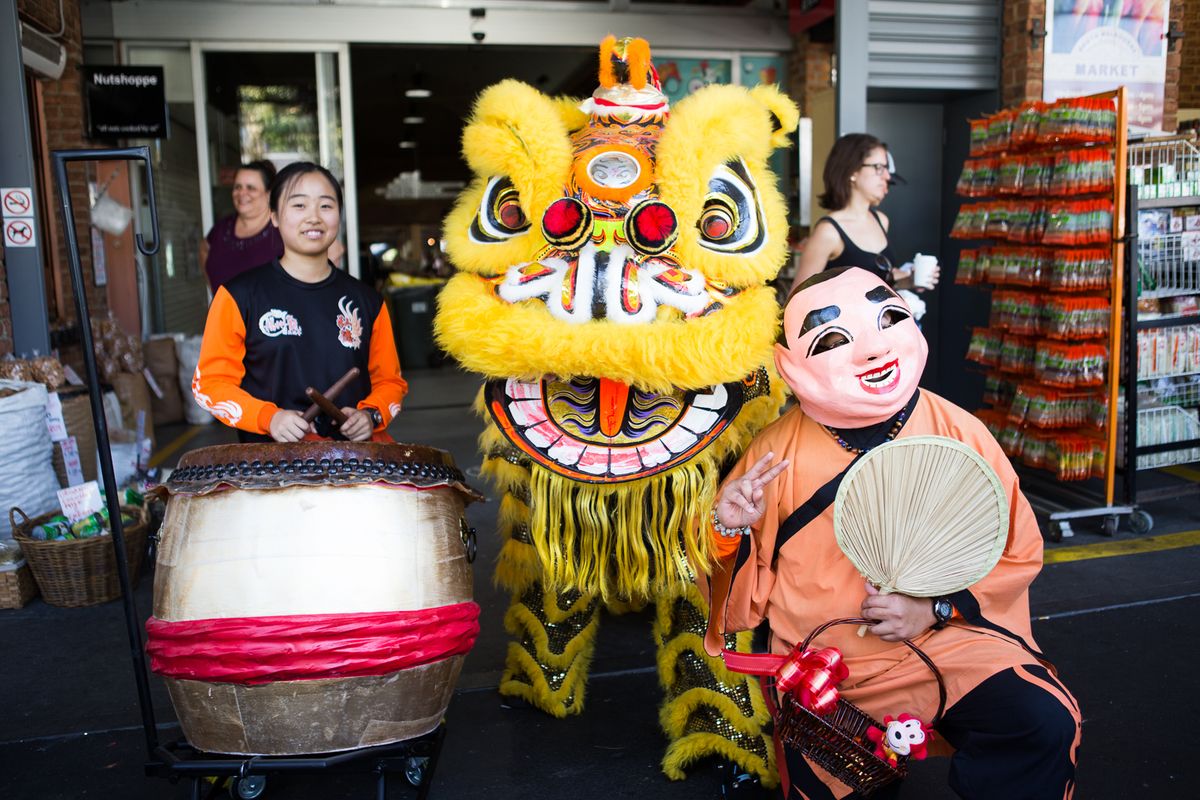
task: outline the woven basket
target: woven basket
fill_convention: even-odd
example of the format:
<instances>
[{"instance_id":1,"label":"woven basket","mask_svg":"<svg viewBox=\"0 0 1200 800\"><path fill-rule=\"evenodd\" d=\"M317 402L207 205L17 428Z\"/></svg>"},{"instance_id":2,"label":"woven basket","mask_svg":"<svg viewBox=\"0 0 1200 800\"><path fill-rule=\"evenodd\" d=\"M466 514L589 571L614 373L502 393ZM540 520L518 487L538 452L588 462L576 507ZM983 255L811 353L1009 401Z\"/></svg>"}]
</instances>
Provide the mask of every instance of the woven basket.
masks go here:
<instances>
[{"instance_id":1,"label":"woven basket","mask_svg":"<svg viewBox=\"0 0 1200 800\"><path fill-rule=\"evenodd\" d=\"M75 539L46 541L33 539L30 534L33 528L48 521L54 514L45 514L31 519L15 506L9 513L14 537L20 545L46 603L64 607L83 607L107 602L121 596L113 542L111 535ZM135 522L123 528L131 583L136 584L146 552L148 526L144 509L131 506L122 506L123 512L133 517Z\"/></svg>"},{"instance_id":2,"label":"woven basket","mask_svg":"<svg viewBox=\"0 0 1200 800\"><path fill-rule=\"evenodd\" d=\"M875 755L874 745L866 735L870 727L884 729L884 725L845 699L839 699L833 714L820 716L806 709L791 693L786 693L781 702L775 735L787 745L800 751L812 761L864 797L868 797L881 788L907 775L907 756L901 756L894 767L887 761ZM939 709L929 726L934 727L945 712L946 690L942 676L929 657L909 641L905 643L929 667L937 681L939 689ZM815 629L802 644L801 651L807 650L812 640L829 627L844 624L874 624L863 618L831 620Z\"/></svg>"},{"instance_id":3,"label":"woven basket","mask_svg":"<svg viewBox=\"0 0 1200 800\"><path fill-rule=\"evenodd\" d=\"M0 609L20 609L37 594L37 586L27 561L23 559L15 564L5 565L0 565Z\"/></svg>"}]
</instances>

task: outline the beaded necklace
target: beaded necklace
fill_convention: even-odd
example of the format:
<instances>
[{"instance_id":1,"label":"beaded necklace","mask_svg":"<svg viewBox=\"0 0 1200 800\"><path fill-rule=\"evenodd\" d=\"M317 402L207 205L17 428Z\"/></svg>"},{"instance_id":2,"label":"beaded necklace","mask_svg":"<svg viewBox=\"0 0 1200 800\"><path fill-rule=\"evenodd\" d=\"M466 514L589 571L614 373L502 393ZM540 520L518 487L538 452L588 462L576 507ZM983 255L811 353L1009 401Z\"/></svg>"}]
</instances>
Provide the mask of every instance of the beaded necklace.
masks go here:
<instances>
[{"instance_id":1,"label":"beaded necklace","mask_svg":"<svg viewBox=\"0 0 1200 800\"><path fill-rule=\"evenodd\" d=\"M854 447L841 436L835 428L824 424L823 426L843 449L855 455L862 454L866 449ZM908 414L909 408L905 407L899 413L884 440L884 442L892 441L899 433L903 426Z\"/></svg>"}]
</instances>

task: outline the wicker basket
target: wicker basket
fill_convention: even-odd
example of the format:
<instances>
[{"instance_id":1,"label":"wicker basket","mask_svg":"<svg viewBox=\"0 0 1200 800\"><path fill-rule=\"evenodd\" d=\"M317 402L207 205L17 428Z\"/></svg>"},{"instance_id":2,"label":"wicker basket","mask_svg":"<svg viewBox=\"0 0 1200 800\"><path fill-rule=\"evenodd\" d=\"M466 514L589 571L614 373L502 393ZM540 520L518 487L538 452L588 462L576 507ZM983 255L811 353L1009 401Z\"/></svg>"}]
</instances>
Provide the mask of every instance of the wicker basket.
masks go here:
<instances>
[{"instance_id":1,"label":"wicker basket","mask_svg":"<svg viewBox=\"0 0 1200 800\"><path fill-rule=\"evenodd\" d=\"M20 609L37 594L37 586L27 561L23 559L13 564L0 565L0 609Z\"/></svg>"},{"instance_id":2,"label":"wicker basket","mask_svg":"<svg viewBox=\"0 0 1200 800\"><path fill-rule=\"evenodd\" d=\"M884 725L845 699L839 699L833 714L821 717L807 709L788 692L781 701L775 734L787 745L799 750L812 761L864 797L907 775L907 756L900 757L895 766L874 754L874 746L867 737L869 727L884 729ZM939 686L939 704L937 713L929 724L932 728L940 720L945 708L946 690L942 676L928 656L910 642L904 642L933 672ZM844 624L873 624L868 620L861 618L831 620L814 630L803 643L801 650L807 650L812 640L829 627Z\"/></svg>"},{"instance_id":3,"label":"wicker basket","mask_svg":"<svg viewBox=\"0 0 1200 800\"><path fill-rule=\"evenodd\" d=\"M17 507L10 510L13 536L20 544L46 603L64 607L81 607L107 602L121 596L112 537L107 535L78 539L44 541L33 539L30 534L33 528L49 520L54 514L45 514L31 519ZM136 584L146 552L148 526L144 509L131 506L122 506L123 512L133 517L135 522L124 527L124 532L130 580Z\"/></svg>"}]
</instances>

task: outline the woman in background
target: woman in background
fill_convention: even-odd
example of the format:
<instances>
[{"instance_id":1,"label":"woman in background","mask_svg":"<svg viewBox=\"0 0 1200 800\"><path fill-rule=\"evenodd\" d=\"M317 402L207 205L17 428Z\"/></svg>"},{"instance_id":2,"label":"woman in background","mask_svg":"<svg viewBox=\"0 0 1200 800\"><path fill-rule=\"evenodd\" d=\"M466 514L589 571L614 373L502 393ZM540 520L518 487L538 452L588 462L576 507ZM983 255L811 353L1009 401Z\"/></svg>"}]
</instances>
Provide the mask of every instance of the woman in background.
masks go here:
<instances>
[{"instance_id":1,"label":"woman in background","mask_svg":"<svg viewBox=\"0 0 1200 800\"><path fill-rule=\"evenodd\" d=\"M201 244L200 260L214 294L225 283L245 271L276 260L283 254L283 244L277 229L272 222L268 199L269 189L276 175L276 168L269 161L254 161L240 167L236 172L232 192L235 213L223 218L215 223Z\"/></svg>"},{"instance_id":2,"label":"woman in background","mask_svg":"<svg viewBox=\"0 0 1200 800\"><path fill-rule=\"evenodd\" d=\"M892 163L886 147L879 139L869 134L855 133L839 137L828 157L823 172L825 189L818 202L831 213L817 221L806 241L792 285L793 289L811 276L827 269L852 266L862 267L896 288L912 288L910 273L897 268L896 260L889 246L887 217L876 209L885 197L893 180Z\"/></svg>"}]
</instances>

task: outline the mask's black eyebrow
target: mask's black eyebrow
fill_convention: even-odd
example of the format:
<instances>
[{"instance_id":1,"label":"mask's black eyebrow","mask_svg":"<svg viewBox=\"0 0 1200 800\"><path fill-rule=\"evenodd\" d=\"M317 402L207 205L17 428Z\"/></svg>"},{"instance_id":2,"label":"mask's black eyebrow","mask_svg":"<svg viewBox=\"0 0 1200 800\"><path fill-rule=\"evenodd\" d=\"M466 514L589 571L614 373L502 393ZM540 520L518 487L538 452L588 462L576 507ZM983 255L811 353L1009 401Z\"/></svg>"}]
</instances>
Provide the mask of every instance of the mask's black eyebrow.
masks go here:
<instances>
[{"instance_id":1,"label":"mask's black eyebrow","mask_svg":"<svg viewBox=\"0 0 1200 800\"><path fill-rule=\"evenodd\" d=\"M879 303L893 297L897 297L896 293L887 287L881 285L872 289L865 294L865 298L872 303Z\"/></svg>"},{"instance_id":2,"label":"mask's black eyebrow","mask_svg":"<svg viewBox=\"0 0 1200 800\"><path fill-rule=\"evenodd\" d=\"M832 305L809 312L806 316L798 336L801 337L811 330L819 326L837 319L840 315L840 307L836 305Z\"/></svg>"}]
</instances>

